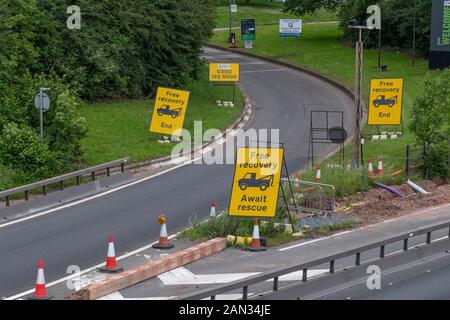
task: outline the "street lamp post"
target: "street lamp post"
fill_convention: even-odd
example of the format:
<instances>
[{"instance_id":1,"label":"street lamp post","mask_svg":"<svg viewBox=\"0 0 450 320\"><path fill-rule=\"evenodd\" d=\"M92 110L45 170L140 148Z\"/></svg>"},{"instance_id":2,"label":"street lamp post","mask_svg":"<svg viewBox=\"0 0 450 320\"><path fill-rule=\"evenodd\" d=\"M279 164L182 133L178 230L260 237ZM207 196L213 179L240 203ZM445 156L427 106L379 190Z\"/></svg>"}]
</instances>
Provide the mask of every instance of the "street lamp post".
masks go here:
<instances>
[{"instance_id":1,"label":"street lamp post","mask_svg":"<svg viewBox=\"0 0 450 320\"><path fill-rule=\"evenodd\" d=\"M416 0L413 0L413 39L412 58L412 65L415 66L416 62L416 23Z\"/></svg>"}]
</instances>

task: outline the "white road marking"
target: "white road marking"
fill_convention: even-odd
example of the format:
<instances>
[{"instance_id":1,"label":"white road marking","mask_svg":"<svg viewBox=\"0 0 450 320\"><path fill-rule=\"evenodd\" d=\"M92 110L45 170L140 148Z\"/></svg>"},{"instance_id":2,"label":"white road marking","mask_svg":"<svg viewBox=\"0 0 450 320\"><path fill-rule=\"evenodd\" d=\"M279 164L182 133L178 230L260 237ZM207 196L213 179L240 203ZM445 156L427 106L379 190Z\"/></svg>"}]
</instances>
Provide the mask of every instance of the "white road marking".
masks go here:
<instances>
[{"instance_id":1,"label":"white road marking","mask_svg":"<svg viewBox=\"0 0 450 320\"><path fill-rule=\"evenodd\" d=\"M283 248L277 250L280 251L285 251L300 247L314 243L331 238L329 237L322 237L324 238L315 239L310 241L304 242L298 244Z\"/></svg>"},{"instance_id":2,"label":"white road marking","mask_svg":"<svg viewBox=\"0 0 450 320\"><path fill-rule=\"evenodd\" d=\"M245 63L240 63L241 67L243 65L263 65L268 63L264 62L243 62Z\"/></svg>"},{"instance_id":3,"label":"white road marking","mask_svg":"<svg viewBox=\"0 0 450 320\"><path fill-rule=\"evenodd\" d=\"M301 281L303 278L303 271L297 271L279 277L279 281ZM317 269L315 270L307 270L307 279L311 279L317 277L321 275L328 274L330 270L326 269ZM269 279L268 282L273 282L273 279Z\"/></svg>"},{"instance_id":4,"label":"white road marking","mask_svg":"<svg viewBox=\"0 0 450 320\"><path fill-rule=\"evenodd\" d=\"M276 72L285 71L288 69L269 69L265 70L261 70L247 71L243 71L239 72L242 74L251 73L255 73L272 72Z\"/></svg>"},{"instance_id":5,"label":"white road marking","mask_svg":"<svg viewBox=\"0 0 450 320\"><path fill-rule=\"evenodd\" d=\"M212 284L216 284L227 283L243 279L252 276L259 274L259 272L253 273L238 273L216 274L200 275L196 275L184 267L180 267L167 272L162 274L157 277L167 286L170 285L189 285Z\"/></svg>"},{"instance_id":6,"label":"white road marking","mask_svg":"<svg viewBox=\"0 0 450 320\"><path fill-rule=\"evenodd\" d=\"M104 266L105 262L96 265L90 268L83 270L79 273L74 274L70 275L49 283L45 286L48 288L69 280L79 277L84 274L94 271L103 266ZM150 249L155 244L159 242L155 240L155 242L118 257L115 259L118 261L122 260L146 250ZM4 300L15 300L22 297L34 293L34 288L7 298ZM168 237L169 241L174 238L178 235L175 234Z\"/></svg>"}]
</instances>

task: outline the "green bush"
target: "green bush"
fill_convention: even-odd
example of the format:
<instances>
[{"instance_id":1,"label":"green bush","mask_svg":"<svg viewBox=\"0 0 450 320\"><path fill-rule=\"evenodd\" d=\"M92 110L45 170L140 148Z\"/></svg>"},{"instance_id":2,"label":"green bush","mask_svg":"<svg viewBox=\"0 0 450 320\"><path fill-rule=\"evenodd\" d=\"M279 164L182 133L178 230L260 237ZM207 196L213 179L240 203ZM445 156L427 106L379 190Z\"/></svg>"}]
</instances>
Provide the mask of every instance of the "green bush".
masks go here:
<instances>
[{"instance_id":1,"label":"green bush","mask_svg":"<svg viewBox=\"0 0 450 320\"><path fill-rule=\"evenodd\" d=\"M427 75L424 82L424 90L417 98L413 106L411 123L410 127L416 138L418 144L422 146L429 143L429 151L426 158L426 164L430 171L430 176L449 176L449 170L447 163L449 151L448 140L450 136L450 68L437 75L431 76L431 74Z\"/></svg>"},{"instance_id":2,"label":"green bush","mask_svg":"<svg viewBox=\"0 0 450 320\"><path fill-rule=\"evenodd\" d=\"M4 126L0 136L0 157L1 161L16 172L15 181L26 181L37 178L49 176L54 172L59 172L61 167L61 163L48 148L47 144L42 142L38 134L26 126L21 126L11 123Z\"/></svg>"}]
</instances>

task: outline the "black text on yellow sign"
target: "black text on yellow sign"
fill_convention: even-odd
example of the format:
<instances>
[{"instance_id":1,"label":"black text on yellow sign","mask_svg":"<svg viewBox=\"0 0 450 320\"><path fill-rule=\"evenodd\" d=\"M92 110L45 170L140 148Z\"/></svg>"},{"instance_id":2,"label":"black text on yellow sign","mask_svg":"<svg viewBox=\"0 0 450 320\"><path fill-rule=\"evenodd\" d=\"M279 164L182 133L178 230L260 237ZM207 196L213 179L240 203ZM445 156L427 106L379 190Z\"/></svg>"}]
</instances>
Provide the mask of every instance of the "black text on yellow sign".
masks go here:
<instances>
[{"instance_id":1,"label":"black text on yellow sign","mask_svg":"<svg viewBox=\"0 0 450 320\"><path fill-rule=\"evenodd\" d=\"M237 151L237 158L231 198L229 209L229 216L254 217L274 217L276 214L277 203L282 169L283 165L284 149L280 148L239 148Z\"/></svg>"},{"instance_id":2,"label":"black text on yellow sign","mask_svg":"<svg viewBox=\"0 0 450 320\"><path fill-rule=\"evenodd\" d=\"M371 125L397 125L401 124L403 95L403 79L371 79L370 98L368 124Z\"/></svg>"},{"instance_id":3,"label":"black text on yellow sign","mask_svg":"<svg viewBox=\"0 0 450 320\"><path fill-rule=\"evenodd\" d=\"M151 132L170 135L181 135L181 131L184 121L189 100L190 92L186 91L166 88L158 88L157 95L155 101L152 119L149 131Z\"/></svg>"},{"instance_id":4,"label":"black text on yellow sign","mask_svg":"<svg viewBox=\"0 0 450 320\"><path fill-rule=\"evenodd\" d=\"M235 63L210 63L210 81L215 82L213 81L230 82L238 82L240 79L240 71L239 64Z\"/></svg>"}]
</instances>

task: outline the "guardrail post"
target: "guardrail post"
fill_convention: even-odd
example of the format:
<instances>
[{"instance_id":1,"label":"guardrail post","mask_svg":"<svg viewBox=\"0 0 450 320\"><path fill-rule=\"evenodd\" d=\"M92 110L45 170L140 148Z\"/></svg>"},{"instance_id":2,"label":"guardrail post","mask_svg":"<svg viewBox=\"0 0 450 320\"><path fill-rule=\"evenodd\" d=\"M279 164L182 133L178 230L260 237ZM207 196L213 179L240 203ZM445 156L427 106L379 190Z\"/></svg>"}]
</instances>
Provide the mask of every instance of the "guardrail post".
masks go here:
<instances>
[{"instance_id":1,"label":"guardrail post","mask_svg":"<svg viewBox=\"0 0 450 320\"><path fill-rule=\"evenodd\" d=\"M125 165L123 162L121 165L121 172L124 173L125 171Z\"/></svg>"},{"instance_id":2,"label":"guardrail post","mask_svg":"<svg viewBox=\"0 0 450 320\"><path fill-rule=\"evenodd\" d=\"M355 264L356 266L360 266L361 262L361 253L358 252L356 255L356 259Z\"/></svg>"},{"instance_id":3,"label":"guardrail post","mask_svg":"<svg viewBox=\"0 0 450 320\"><path fill-rule=\"evenodd\" d=\"M27 191L29 190L25 191L25 201L29 201L29 191Z\"/></svg>"},{"instance_id":4,"label":"guardrail post","mask_svg":"<svg viewBox=\"0 0 450 320\"><path fill-rule=\"evenodd\" d=\"M44 185L42 188L43 194L44 196L47 195L47 186Z\"/></svg>"},{"instance_id":5,"label":"guardrail post","mask_svg":"<svg viewBox=\"0 0 450 320\"><path fill-rule=\"evenodd\" d=\"M331 262L330 260L330 264L329 273L332 274L333 274L335 270L334 271L335 262L333 259Z\"/></svg>"},{"instance_id":6,"label":"guardrail post","mask_svg":"<svg viewBox=\"0 0 450 320\"><path fill-rule=\"evenodd\" d=\"M216 296L214 294L212 297L211 295L211 300L216 300Z\"/></svg>"},{"instance_id":7,"label":"guardrail post","mask_svg":"<svg viewBox=\"0 0 450 320\"><path fill-rule=\"evenodd\" d=\"M77 176L76 179L76 183L78 187L80 184L80 176Z\"/></svg>"},{"instance_id":8,"label":"guardrail post","mask_svg":"<svg viewBox=\"0 0 450 320\"><path fill-rule=\"evenodd\" d=\"M426 244L430 244L431 242L431 232L427 232Z\"/></svg>"},{"instance_id":9,"label":"guardrail post","mask_svg":"<svg viewBox=\"0 0 450 320\"><path fill-rule=\"evenodd\" d=\"M9 208L10 204L10 200L9 196L6 196L6 206L8 206Z\"/></svg>"},{"instance_id":10,"label":"guardrail post","mask_svg":"<svg viewBox=\"0 0 450 320\"><path fill-rule=\"evenodd\" d=\"M243 294L242 298L243 300L247 300L248 298L248 286L244 286L246 287L243 287Z\"/></svg>"},{"instance_id":11,"label":"guardrail post","mask_svg":"<svg viewBox=\"0 0 450 320\"><path fill-rule=\"evenodd\" d=\"M385 256L385 245L384 245L380 247L380 258L384 258Z\"/></svg>"},{"instance_id":12,"label":"guardrail post","mask_svg":"<svg viewBox=\"0 0 450 320\"><path fill-rule=\"evenodd\" d=\"M110 169L108 166L107 171L107 177L110 177L111 173L110 175Z\"/></svg>"},{"instance_id":13,"label":"guardrail post","mask_svg":"<svg viewBox=\"0 0 450 320\"><path fill-rule=\"evenodd\" d=\"M96 179L95 170L93 173L92 171L91 178L92 176L92 181L95 181Z\"/></svg>"},{"instance_id":14,"label":"guardrail post","mask_svg":"<svg viewBox=\"0 0 450 320\"><path fill-rule=\"evenodd\" d=\"M449 234L448 235L450 239L450 226L449 228Z\"/></svg>"},{"instance_id":15,"label":"guardrail post","mask_svg":"<svg viewBox=\"0 0 450 320\"><path fill-rule=\"evenodd\" d=\"M273 291L278 291L278 283L279 279L280 278L276 277L274 279L273 287Z\"/></svg>"},{"instance_id":16,"label":"guardrail post","mask_svg":"<svg viewBox=\"0 0 450 320\"><path fill-rule=\"evenodd\" d=\"M64 180L61 180L60 183L60 190L64 190Z\"/></svg>"},{"instance_id":17,"label":"guardrail post","mask_svg":"<svg viewBox=\"0 0 450 320\"><path fill-rule=\"evenodd\" d=\"M408 239L404 239L403 246L403 251L406 251L404 252L408 251Z\"/></svg>"},{"instance_id":18,"label":"guardrail post","mask_svg":"<svg viewBox=\"0 0 450 320\"><path fill-rule=\"evenodd\" d=\"M307 282L307 269L303 269L302 281L305 282Z\"/></svg>"}]
</instances>

